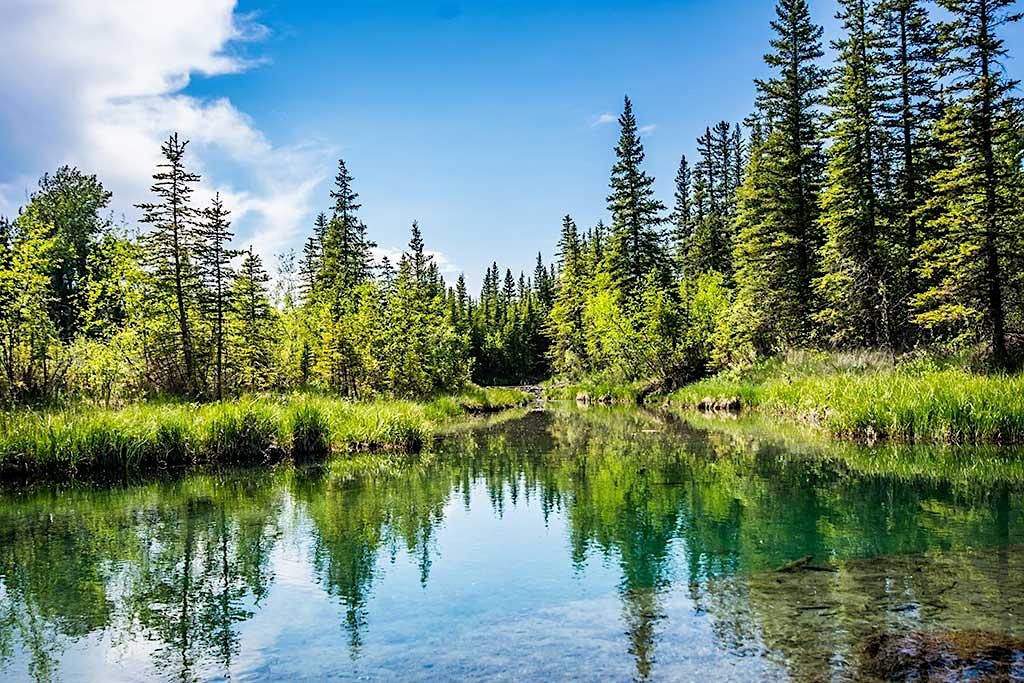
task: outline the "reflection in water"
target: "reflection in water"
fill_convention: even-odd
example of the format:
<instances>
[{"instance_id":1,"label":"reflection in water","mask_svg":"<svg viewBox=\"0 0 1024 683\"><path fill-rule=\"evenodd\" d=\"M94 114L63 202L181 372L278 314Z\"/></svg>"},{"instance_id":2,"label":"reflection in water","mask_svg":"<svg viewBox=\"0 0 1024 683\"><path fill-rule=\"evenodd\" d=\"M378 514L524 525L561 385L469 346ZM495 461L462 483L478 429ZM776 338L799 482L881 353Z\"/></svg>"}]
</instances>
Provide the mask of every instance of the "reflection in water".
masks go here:
<instances>
[{"instance_id":1,"label":"reflection in water","mask_svg":"<svg viewBox=\"0 0 1024 683\"><path fill-rule=\"evenodd\" d=\"M321 468L236 472L121 488L28 491L0 497L0 677L50 679L71 676L191 680L242 675L258 678L341 676L381 678L469 676L623 678L854 678L870 668L864 644L880 633L975 631L1024 638L1023 459L1005 450L859 448L812 444L744 422L709 425L630 409L584 411L559 409L453 436L438 451L413 458L363 456L336 460ZM808 555L814 558L782 573L777 568Z\"/></svg>"}]
</instances>

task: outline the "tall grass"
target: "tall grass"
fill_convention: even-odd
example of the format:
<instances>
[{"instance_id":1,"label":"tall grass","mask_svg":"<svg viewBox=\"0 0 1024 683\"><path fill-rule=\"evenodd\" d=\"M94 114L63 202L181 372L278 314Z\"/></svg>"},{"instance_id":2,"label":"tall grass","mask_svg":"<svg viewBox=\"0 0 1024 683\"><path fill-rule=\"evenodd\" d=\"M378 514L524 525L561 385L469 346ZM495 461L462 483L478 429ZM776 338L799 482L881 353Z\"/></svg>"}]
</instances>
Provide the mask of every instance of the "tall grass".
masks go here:
<instances>
[{"instance_id":1,"label":"tall grass","mask_svg":"<svg viewBox=\"0 0 1024 683\"><path fill-rule=\"evenodd\" d=\"M364 450L418 451L440 423L463 416L481 404L493 409L524 404L530 397L522 392L473 388L460 396L438 398L425 403L400 400L346 401L331 397L306 394L242 398L235 401L206 404L156 402L143 403L116 410L85 406L53 411L21 410L0 414L0 478L69 477L88 474L115 476L130 472L215 463L233 464L316 459L333 452Z\"/></svg>"},{"instance_id":2,"label":"tall grass","mask_svg":"<svg viewBox=\"0 0 1024 683\"><path fill-rule=\"evenodd\" d=\"M546 397L555 400L576 400L586 403L601 403L632 404L637 402L639 393L644 383L640 381L619 381L613 378L598 376L590 376L574 381L552 381L544 384L544 393Z\"/></svg>"},{"instance_id":3,"label":"tall grass","mask_svg":"<svg viewBox=\"0 0 1024 683\"><path fill-rule=\"evenodd\" d=\"M1024 374L980 374L955 365L918 359L903 362L869 354L799 354L765 363L745 371L726 373L686 387L668 396L668 403L679 406L721 405L738 398L742 408L770 413L820 426L834 435L868 441L885 439L906 442L986 443L1024 443Z\"/></svg>"}]
</instances>

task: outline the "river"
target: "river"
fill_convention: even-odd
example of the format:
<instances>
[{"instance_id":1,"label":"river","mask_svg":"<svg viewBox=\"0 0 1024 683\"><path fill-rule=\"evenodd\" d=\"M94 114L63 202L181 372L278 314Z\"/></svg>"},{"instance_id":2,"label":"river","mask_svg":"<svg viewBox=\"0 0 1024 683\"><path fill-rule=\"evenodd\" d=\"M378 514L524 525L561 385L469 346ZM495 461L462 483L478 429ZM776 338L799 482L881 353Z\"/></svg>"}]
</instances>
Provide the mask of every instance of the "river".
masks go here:
<instances>
[{"instance_id":1,"label":"river","mask_svg":"<svg viewBox=\"0 0 1024 683\"><path fill-rule=\"evenodd\" d=\"M205 472L119 484L45 486L0 492L0 679L19 680L405 680L495 679L500 680L857 680L894 673L879 663L879 651L945 648L944 676L1024 675L1024 485L1024 454L1007 448L857 447L745 420L716 420L622 408L565 407L500 416L451 435L419 456L348 456L318 466ZM975 656L978 644L1004 643L1001 651Z\"/></svg>"}]
</instances>

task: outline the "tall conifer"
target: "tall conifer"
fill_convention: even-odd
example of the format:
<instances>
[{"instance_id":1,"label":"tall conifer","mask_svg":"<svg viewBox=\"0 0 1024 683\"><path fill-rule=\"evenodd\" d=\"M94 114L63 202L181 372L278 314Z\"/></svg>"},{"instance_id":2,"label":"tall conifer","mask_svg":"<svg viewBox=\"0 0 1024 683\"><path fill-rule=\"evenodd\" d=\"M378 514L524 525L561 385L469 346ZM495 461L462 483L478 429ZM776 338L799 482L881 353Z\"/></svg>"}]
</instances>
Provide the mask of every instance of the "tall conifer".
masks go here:
<instances>
[{"instance_id":1,"label":"tall conifer","mask_svg":"<svg viewBox=\"0 0 1024 683\"><path fill-rule=\"evenodd\" d=\"M619 118L620 135L616 150L616 162L612 169L608 206L613 220L611 241L607 261L610 271L622 293L627 299L635 295L640 283L648 273L655 272L659 279L668 279L667 264L659 228L665 206L655 198L653 186L655 180L642 169L645 156L630 98L625 97L623 112Z\"/></svg>"}]
</instances>

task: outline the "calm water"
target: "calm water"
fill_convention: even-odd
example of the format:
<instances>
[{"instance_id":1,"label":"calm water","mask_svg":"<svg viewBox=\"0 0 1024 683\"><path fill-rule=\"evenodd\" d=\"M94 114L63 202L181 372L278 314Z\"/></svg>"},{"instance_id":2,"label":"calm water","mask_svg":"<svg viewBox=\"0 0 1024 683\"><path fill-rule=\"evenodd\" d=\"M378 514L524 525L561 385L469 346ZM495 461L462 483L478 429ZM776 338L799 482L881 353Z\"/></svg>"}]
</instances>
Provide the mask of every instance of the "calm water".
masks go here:
<instances>
[{"instance_id":1,"label":"calm water","mask_svg":"<svg viewBox=\"0 0 1024 683\"><path fill-rule=\"evenodd\" d=\"M866 450L843 446L818 447L744 423L696 424L633 410L555 410L496 423L454 437L436 452L409 459L365 457L337 461L321 468L197 475L173 481L115 487L49 488L0 495L0 678L13 680L264 679L595 679L808 680L860 678L865 640L878 633L979 631L1024 638L1024 548L1024 457L999 450ZM807 555L836 571L776 571L784 564Z\"/></svg>"}]
</instances>

